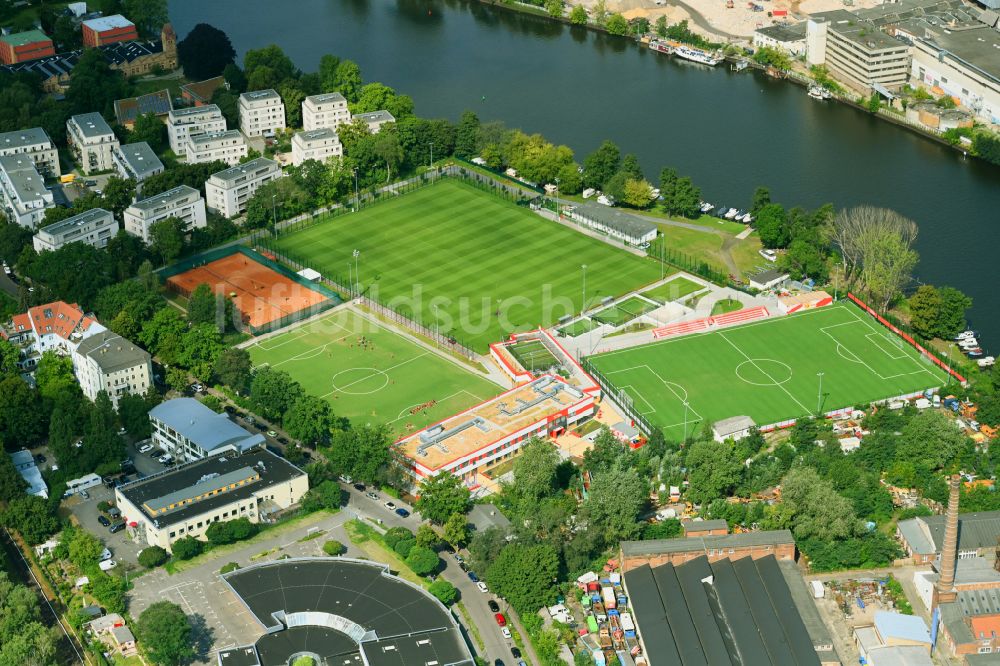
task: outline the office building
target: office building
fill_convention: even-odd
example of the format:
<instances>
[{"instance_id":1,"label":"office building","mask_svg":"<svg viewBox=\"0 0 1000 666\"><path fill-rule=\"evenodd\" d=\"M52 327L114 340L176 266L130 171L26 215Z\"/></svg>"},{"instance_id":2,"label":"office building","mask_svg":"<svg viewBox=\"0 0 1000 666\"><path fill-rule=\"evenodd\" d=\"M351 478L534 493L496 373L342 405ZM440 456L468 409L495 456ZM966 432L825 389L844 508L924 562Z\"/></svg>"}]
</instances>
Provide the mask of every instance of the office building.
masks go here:
<instances>
[{"instance_id":1,"label":"office building","mask_svg":"<svg viewBox=\"0 0 1000 666\"><path fill-rule=\"evenodd\" d=\"M907 81L910 69L910 49L907 44L882 32L872 24L845 10L834 10L810 15L806 29L806 60L809 65L823 65L836 78L862 94L870 94L874 91L887 95L899 90Z\"/></svg>"}]
</instances>

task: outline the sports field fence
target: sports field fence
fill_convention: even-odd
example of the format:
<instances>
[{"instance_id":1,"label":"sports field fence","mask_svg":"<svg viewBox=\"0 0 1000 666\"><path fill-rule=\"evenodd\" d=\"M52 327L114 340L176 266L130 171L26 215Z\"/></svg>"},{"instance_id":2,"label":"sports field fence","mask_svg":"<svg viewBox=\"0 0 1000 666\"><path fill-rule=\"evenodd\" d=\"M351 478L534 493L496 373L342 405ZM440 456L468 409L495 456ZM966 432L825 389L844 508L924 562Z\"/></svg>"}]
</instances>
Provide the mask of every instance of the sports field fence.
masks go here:
<instances>
[{"instance_id":1,"label":"sports field fence","mask_svg":"<svg viewBox=\"0 0 1000 666\"><path fill-rule=\"evenodd\" d=\"M601 388L603 395L613 401L624 417L633 422L638 429L648 436L652 432L653 427L646 417L635 409L632 398L629 394L606 379L602 373L594 367L589 358L585 357L580 360L581 366L598 384Z\"/></svg>"}]
</instances>

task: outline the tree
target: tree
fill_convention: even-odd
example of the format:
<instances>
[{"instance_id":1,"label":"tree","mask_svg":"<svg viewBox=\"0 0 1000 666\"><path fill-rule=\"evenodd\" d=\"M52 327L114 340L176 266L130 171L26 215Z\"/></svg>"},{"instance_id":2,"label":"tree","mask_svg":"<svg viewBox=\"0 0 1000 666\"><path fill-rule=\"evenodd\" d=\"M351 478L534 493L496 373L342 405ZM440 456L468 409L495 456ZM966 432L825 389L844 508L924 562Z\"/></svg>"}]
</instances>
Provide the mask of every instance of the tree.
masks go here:
<instances>
[{"instance_id":1,"label":"tree","mask_svg":"<svg viewBox=\"0 0 1000 666\"><path fill-rule=\"evenodd\" d=\"M618 13L612 13L607 19L605 26L606 29L610 34L615 35L623 36L628 33L629 27L628 22L622 14Z\"/></svg>"},{"instance_id":2,"label":"tree","mask_svg":"<svg viewBox=\"0 0 1000 666\"><path fill-rule=\"evenodd\" d=\"M603 26L608 18L608 12L606 4L606 0L597 0L592 11L594 22L598 25Z\"/></svg>"},{"instance_id":3,"label":"tree","mask_svg":"<svg viewBox=\"0 0 1000 666\"><path fill-rule=\"evenodd\" d=\"M652 203L651 193L653 188L651 184L645 180L628 179L625 183L622 194L621 202L633 208L648 208Z\"/></svg>"},{"instance_id":4,"label":"tree","mask_svg":"<svg viewBox=\"0 0 1000 666\"><path fill-rule=\"evenodd\" d=\"M841 251L848 279L856 279L876 301L875 306L884 311L910 279L910 275L918 259L917 254L912 248L918 229L915 223L892 210L872 207L858 207L838 212L834 219L834 238Z\"/></svg>"},{"instance_id":5,"label":"tree","mask_svg":"<svg viewBox=\"0 0 1000 666\"><path fill-rule=\"evenodd\" d=\"M302 387L286 372L282 370L277 370L269 366L255 369L251 383L251 397L258 412L267 419L273 421L279 421L291 405L303 395Z\"/></svg>"},{"instance_id":6,"label":"tree","mask_svg":"<svg viewBox=\"0 0 1000 666\"><path fill-rule=\"evenodd\" d=\"M150 546L140 551L138 558L138 563L146 568L151 569L159 566L165 563L169 558L169 553L164 549L158 546Z\"/></svg>"},{"instance_id":7,"label":"tree","mask_svg":"<svg viewBox=\"0 0 1000 666\"><path fill-rule=\"evenodd\" d=\"M971 441L962 432L955 428L953 420L945 414L937 410L924 410L912 418L902 429L896 447L896 461L906 461L931 470L941 470L960 453Z\"/></svg>"},{"instance_id":8,"label":"tree","mask_svg":"<svg viewBox=\"0 0 1000 666\"><path fill-rule=\"evenodd\" d=\"M301 108L306 95L298 81L290 79L281 83L278 89L279 94L284 104L286 111L286 120L289 127L302 127L302 115Z\"/></svg>"},{"instance_id":9,"label":"tree","mask_svg":"<svg viewBox=\"0 0 1000 666\"><path fill-rule=\"evenodd\" d=\"M507 544L508 532L498 527L490 527L480 532L476 532L470 541L468 547L471 559L472 569L484 572Z\"/></svg>"},{"instance_id":10,"label":"tree","mask_svg":"<svg viewBox=\"0 0 1000 666\"><path fill-rule=\"evenodd\" d=\"M209 542L214 545L224 545L247 539L258 532L259 526L255 523L250 522L248 518L237 518L237 519L212 523L206 531L205 535Z\"/></svg>"},{"instance_id":11,"label":"tree","mask_svg":"<svg viewBox=\"0 0 1000 666\"><path fill-rule=\"evenodd\" d=\"M135 196L135 181L113 176L105 184L102 196L103 207L112 212L117 217L121 217L125 209L131 205ZM160 152L165 141L166 132L165 125L153 114L147 114L138 118L135 127L139 130L143 129L143 124L149 116L155 124L157 129L164 137L160 144L159 150L150 139L156 140L149 131L142 140L147 142L154 151Z\"/></svg>"},{"instance_id":12,"label":"tree","mask_svg":"<svg viewBox=\"0 0 1000 666\"><path fill-rule=\"evenodd\" d=\"M551 442L538 438L532 438L522 447L521 454L514 460L513 473L515 482L509 489L511 493L518 497L526 508L554 492L556 479L556 469L559 463L558 451Z\"/></svg>"},{"instance_id":13,"label":"tree","mask_svg":"<svg viewBox=\"0 0 1000 666\"><path fill-rule=\"evenodd\" d=\"M693 181L688 177L681 177L676 180L672 203L672 212L690 218L695 218L700 214L701 194L701 190L693 184Z\"/></svg>"},{"instance_id":14,"label":"tree","mask_svg":"<svg viewBox=\"0 0 1000 666\"><path fill-rule=\"evenodd\" d=\"M150 247L161 259L162 264L166 265L171 263L181 254L184 245L185 229L185 223L176 217L168 217L152 224L149 231L151 242Z\"/></svg>"},{"instance_id":15,"label":"tree","mask_svg":"<svg viewBox=\"0 0 1000 666\"><path fill-rule=\"evenodd\" d=\"M857 533L859 523L849 500L838 494L830 482L820 477L816 470L810 467L799 467L791 470L784 478L781 485L782 493L781 502L773 508L772 519L778 527L791 528L797 539L818 538L824 540L844 539Z\"/></svg>"},{"instance_id":16,"label":"tree","mask_svg":"<svg viewBox=\"0 0 1000 666\"><path fill-rule=\"evenodd\" d=\"M444 539L451 547L456 553L461 545L468 542L469 538L469 525L465 515L460 513L453 513L447 520L444 525Z\"/></svg>"},{"instance_id":17,"label":"tree","mask_svg":"<svg viewBox=\"0 0 1000 666\"><path fill-rule=\"evenodd\" d=\"M180 560L188 560L200 554L203 550L204 546L203 542L191 536L187 536L176 540L171 546L173 556Z\"/></svg>"},{"instance_id":18,"label":"tree","mask_svg":"<svg viewBox=\"0 0 1000 666\"><path fill-rule=\"evenodd\" d=\"M310 489L303 498L301 504L303 510L309 512L320 510L331 510L339 508L342 502L342 495L343 491L337 483L331 480L326 480Z\"/></svg>"},{"instance_id":19,"label":"tree","mask_svg":"<svg viewBox=\"0 0 1000 666\"><path fill-rule=\"evenodd\" d=\"M5 453L0 453L0 502L7 502L21 495L27 487L27 484L17 471L10 456Z\"/></svg>"},{"instance_id":20,"label":"tree","mask_svg":"<svg viewBox=\"0 0 1000 666\"><path fill-rule=\"evenodd\" d=\"M59 521L50 511L49 505L43 498L33 495L25 495L13 499L7 504L7 508L0 513L0 523L19 532L26 541L31 545L42 543L59 529Z\"/></svg>"},{"instance_id":21,"label":"tree","mask_svg":"<svg viewBox=\"0 0 1000 666\"><path fill-rule=\"evenodd\" d=\"M92 534L82 529L65 530L68 534L64 534L64 539L68 541L67 546L69 560L81 570L85 570L97 563L104 549L103 543Z\"/></svg>"},{"instance_id":22,"label":"tree","mask_svg":"<svg viewBox=\"0 0 1000 666\"><path fill-rule=\"evenodd\" d=\"M398 526L387 530L383 537L384 540L390 548L394 548L400 541L407 540L414 540L414 535L410 530L404 527Z\"/></svg>"},{"instance_id":23,"label":"tree","mask_svg":"<svg viewBox=\"0 0 1000 666\"><path fill-rule=\"evenodd\" d=\"M458 592L454 585L445 579L441 578L432 583L427 591L447 607L456 601L458 597Z\"/></svg>"},{"instance_id":24,"label":"tree","mask_svg":"<svg viewBox=\"0 0 1000 666\"><path fill-rule=\"evenodd\" d=\"M438 556L434 551L426 547L415 545L406 557L406 564L418 575L426 575L431 573L436 570L440 563Z\"/></svg>"},{"instance_id":25,"label":"tree","mask_svg":"<svg viewBox=\"0 0 1000 666\"><path fill-rule=\"evenodd\" d=\"M191 327L182 337L180 350L176 357L177 363L187 368L199 379L206 382L211 378L213 368L217 359L223 348L219 331L215 326L207 324L199 324Z\"/></svg>"},{"instance_id":26,"label":"tree","mask_svg":"<svg viewBox=\"0 0 1000 666\"><path fill-rule=\"evenodd\" d=\"M787 215L784 207L779 204L773 203L763 206L757 213L754 225L765 248L783 248L787 246L790 240Z\"/></svg>"},{"instance_id":27,"label":"tree","mask_svg":"<svg viewBox=\"0 0 1000 666\"><path fill-rule=\"evenodd\" d=\"M0 378L16 374L20 371L17 364L20 359L20 352L14 345L5 339L0 338Z\"/></svg>"},{"instance_id":28,"label":"tree","mask_svg":"<svg viewBox=\"0 0 1000 666\"><path fill-rule=\"evenodd\" d=\"M563 15L563 0L545 0L545 7L547 12L551 17L558 18Z\"/></svg>"},{"instance_id":29,"label":"tree","mask_svg":"<svg viewBox=\"0 0 1000 666\"><path fill-rule=\"evenodd\" d=\"M418 528L415 538L415 545L426 547L435 550L440 546L441 540L434 528L428 523L422 523Z\"/></svg>"},{"instance_id":30,"label":"tree","mask_svg":"<svg viewBox=\"0 0 1000 666\"><path fill-rule=\"evenodd\" d=\"M812 278L820 283L824 283L828 279L829 273L825 256L816 245L801 239L795 239L789 244L787 252L780 256L778 263L780 269L789 272L794 279Z\"/></svg>"},{"instance_id":31,"label":"tree","mask_svg":"<svg viewBox=\"0 0 1000 666\"><path fill-rule=\"evenodd\" d=\"M950 339L964 330L966 323L966 311L972 307L972 299L957 289L947 286L940 288L941 305L937 322L937 336L946 339Z\"/></svg>"},{"instance_id":32,"label":"tree","mask_svg":"<svg viewBox=\"0 0 1000 666\"><path fill-rule=\"evenodd\" d=\"M596 150L585 158L583 164L584 171L583 176L583 185L589 188L600 189L618 172L621 162L621 156L619 148L611 140L605 140Z\"/></svg>"},{"instance_id":33,"label":"tree","mask_svg":"<svg viewBox=\"0 0 1000 666\"><path fill-rule=\"evenodd\" d=\"M382 470L388 466L392 459L392 440L389 429L384 425L367 425L334 432L329 447L322 451L335 470L351 475L355 479L368 483L374 483L378 478Z\"/></svg>"},{"instance_id":34,"label":"tree","mask_svg":"<svg viewBox=\"0 0 1000 666\"><path fill-rule=\"evenodd\" d=\"M335 540L328 540L323 545L323 550L325 554L332 557L341 555L346 550L344 545L340 542Z\"/></svg>"},{"instance_id":35,"label":"tree","mask_svg":"<svg viewBox=\"0 0 1000 666\"><path fill-rule=\"evenodd\" d=\"M234 65L236 53L228 37L225 32L209 24L199 22L177 46L179 63L183 69L187 78L198 81L222 75L228 66Z\"/></svg>"},{"instance_id":36,"label":"tree","mask_svg":"<svg viewBox=\"0 0 1000 666\"><path fill-rule=\"evenodd\" d=\"M480 125L479 117L473 111L464 111L460 118L456 130L455 145L454 152L455 156L464 159L470 159L476 155L477 151L477 142Z\"/></svg>"},{"instance_id":37,"label":"tree","mask_svg":"<svg viewBox=\"0 0 1000 666\"><path fill-rule=\"evenodd\" d=\"M171 602L161 601L151 605L140 614L136 627L136 637L144 649L147 656L153 663L163 666L170 666L182 664L194 658L195 654L193 649L192 630L191 624L180 606Z\"/></svg>"},{"instance_id":38,"label":"tree","mask_svg":"<svg viewBox=\"0 0 1000 666\"><path fill-rule=\"evenodd\" d=\"M924 338L928 339L938 336L938 320L942 305L942 298L938 289L932 285L921 285L917 290L908 300L911 327L918 335Z\"/></svg>"},{"instance_id":39,"label":"tree","mask_svg":"<svg viewBox=\"0 0 1000 666\"><path fill-rule=\"evenodd\" d=\"M146 37L158 35L163 25L168 22L167 0L123 0L124 12Z\"/></svg>"},{"instance_id":40,"label":"tree","mask_svg":"<svg viewBox=\"0 0 1000 666\"><path fill-rule=\"evenodd\" d=\"M760 186L754 190L749 211L752 216L756 217L763 207L771 203L770 192L769 188Z\"/></svg>"},{"instance_id":41,"label":"tree","mask_svg":"<svg viewBox=\"0 0 1000 666\"><path fill-rule=\"evenodd\" d=\"M336 68L334 81L336 85L334 89L339 91L349 103L357 101L358 94L361 87L362 80L360 68L356 63L350 60L341 60Z\"/></svg>"},{"instance_id":42,"label":"tree","mask_svg":"<svg viewBox=\"0 0 1000 666\"><path fill-rule=\"evenodd\" d=\"M0 433L3 433L3 440L10 444L31 445L41 436L44 426L44 413L38 393L30 389L26 383L18 376L8 376L0 381L0 395L4 396L0 403Z\"/></svg>"},{"instance_id":43,"label":"tree","mask_svg":"<svg viewBox=\"0 0 1000 666\"><path fill-rule=\"evenodd\" d=\"M44 352L35 369L35 379L38 392L44 400L51 404L62 398L77 399L82 395L79 384L74 374L72 358L59 355L54 352L48 351Z\"/></svg>"},{"instance_id":44,"label":"tree","mask_svg":"<svg viewBox=\"0 0 1000 666\"><path fill-rule=\"evenodd\" d=\"M279 46L272 44L262 48L248 50L244 57L244 71L248 79L252 81L254 74L261 68L268 68L275 83L291 78L298 78L299 73L290 59ZM247 89L252 90L256 89L251 82ZM270 85L264 87L274 87Z\"/></svg>"},{"instance_id":45,"label":"tree","mask_svg":"<svg viewBox=\"0 0 1000 666\"><path fill-rule=\"evenodd\" d=\"M121 72L110 68L108 61L99 49L84 49L70 75L70 83L65 97L71 109L76 113L98 112L107 117L112 117L114 112L113 105L115 100L127 97L128 89Z\"/></svg>"},{"instance_id":46,"label":"tree","mask_svg":"<svg viewBox=\"0 0 1000 666\"><path fill-rule=\"evenodd\" d=\"M508 601L522 614L532 614L540 608L554 603L557 591L554 582L557 578L559 567L558 552L548 544L533 545L517 542L504 547L486 571L486 579L494 592Z\"/></svg>"},{"instance_id":47,"label":"tree","mask_svg":"<svg viewBox=\"0 0 1000 666\"><path fill-rule=\"evenodd\" d=\"M694 442L688 450L685 461L689 471L689 486L686 496L695 504L704 504L720 497L726 497L739 481L743 470L742 462L733 455L732 448L727 444L710 440Z\"/></svg>"},{"instance_id":48,"label":"tree","mask_svg":"<svg viewBox=\"0 0 1000 666\"><path fill-rule=\"evenodd\" d=\"M421 484L419 498L415 504L415 508L421 513L424 518L441 525L453 514L458 513L463 515L468 512L470 492L460 478L447 471L443 471L434 476L427 479Z\"/></svg>"},{"instance_id":49,"label":"tree","mask_svg":"<svg viewBox=\"0 0 1000 666\"><path fill-rule=\"evenodd\" d=\"M397 122L413 114L413 100L407 95L400 95L391 88L381 83L375 82L363 86L359 92L357 101L352 105L352 113L363 113L386 110L394 116Z\"/></svg>"},{"instance_id":50,"label":"tree","mask_svg":"<svg viewBox=\"0 0 1000 666\"><path fill-rule=\"evenodd\" d=\"M252 377L252 365L249 354L245 349L227 347L220 352L215 364L214 373L218 381L232 388L238 394L244 394L248 392Z\"/></svg>"},{"instance_id":51,"label":"tree","mask_svg":"<svg viewBox=\"0 0 1000 666\"><path fill-rule=\"evenodd\" d=\"M238 126L239 122L239 109L238 105L239 95L232 90L228 90L221 86L213 92L211 102L219 107L219 109L226 121L228 126ZM244 88L250 87L244 76ZM144 183L144 192L149 185Z\"/></svg>"},{"instance_id":52,"label":"tree","mask_svg":"<svg viewBox=\"0 0 1000 666\"><path fill-rule=\"evenodd\" d=\"M607 544L616 543L620 540L635 537L641 528L637 519L649 496L647 481L640 479L635 469L619 464L609 470L600 472L593 475L589 493L584 504L590 523L590 529L596 530Z\"/></svg>"},{"instance_id":53,"label":"tree","mask_svg":"<svg viewBox=\"0 0 1000 666\"><path fill-rule=\"evenodd\" d=\"M192 292L189 298L187 306L187 318L190 324L210 324L215 325L217 321L217 307L216 296L211 287L206 283L200 283Z\"/></svg>"},{"instance_id":54,"label":"tree","mask_svg":"<svg viewBox=\"0 0 1000 666\"><path fill-rule=\"evenodd\" d=\"M329 443L331 430L335 422L329 402L320 398L309 395L303 395L292 403L282 418L283 426L290 436L305 443L317 446Z\"/></svg>"},{"instance_id":55,"label":"tree","mask_svg":"<svg viewBox=\"0 0 1000 666\"><path fill-rule=\"evenodd\" d=\"M594 445L584 453L583 461L585 469L593 473L610 470L626 457L627 453L622 444L605 425L594 440Z\"/></svg>"}]
</instances>

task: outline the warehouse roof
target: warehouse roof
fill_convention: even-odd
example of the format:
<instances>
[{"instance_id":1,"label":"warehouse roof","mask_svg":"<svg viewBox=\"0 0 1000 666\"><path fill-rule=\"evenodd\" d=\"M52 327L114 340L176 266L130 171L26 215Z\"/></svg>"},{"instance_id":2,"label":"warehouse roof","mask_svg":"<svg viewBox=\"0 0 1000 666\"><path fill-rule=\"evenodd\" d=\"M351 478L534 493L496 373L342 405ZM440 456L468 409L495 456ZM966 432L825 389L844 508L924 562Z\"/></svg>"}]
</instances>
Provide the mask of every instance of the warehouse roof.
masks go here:
<instances>
[{"instance_id":1,"label":"warehouse roof","mask_svg":"<svg viewBox=\"0 0 1000 666\"><path fill-rule=\"evenodd\" d=\"M134 24L123 16L119 14L104 16L84 21L82 24L95 31L100 32L113 29L125 28L134 26Z\"/></svg>"},{"instance_id":2,"label":"warehouse roof","mask_svg":"<svg viewBox=\"0 0 1000 666\"><path fill-rule=\"evenodd\" d=\"M631 238L641 238L657 230L657 226L652 222L634 214L615 208L589 202L576 204L576 210L581 216L586 217L606 226L614 229Z\"/></svg>"},{"instance_id":3,"label":"warehouse roof","mask_svg":"<svg viewBox=\"0 0 1000 666\"><path fill-rule=\"evenodd\" d=\"M194 398L183 397L166 401L153 408L149 413L150 417L163 423L204 450L209 452L220 447L234 445L243 450L258 445L264 441L263 435L251 433L235 423L226 415L215 412Z\"/></svg>"},{"instance_id":4,"label":"warehouse roof","mask_svg":"<svg viewBox=\"0 0 1000 666\"><path fill-rule=\"evenodd\" d=\"M931 644L931 638L925 621L918 616L884 611L876 611L874 619L874 626L883 642L888 642L892 639L896 639Z\"/></svg>"},{"instance_id":5,"label":"warehouse roof","mask_svg":"<svg viewBox=\"0 0 1000 666\"><path fill-rule=\"evenodd\" d=\"M645 565L624 573L624 580L639 633L645 645L650 666L684 663L728 664L743 663L759 665L776 664L819 664L819 659L775 557L769 556L754 560L748 557L733 561L725 559L710 563L706 557L699 557L680 565L666 564L653 568Z\"/></svg>"},{"instance_id":6,"label":"warehouse roof","mask_svg":"<svg viewBox=\"0 0 1000 666\"><path fill-rule=\"evenodd\" d=\"M1000 536L1000 511L959 513L959 551L969 551L995 547ZM944 538L946 515L923 516L900 522L898 526L901 533L915 552L922 553L940 552ZM928 549L932 544L933 550Z\"/></svg>"},{"instance_id":7,"label":"warehouse roof","mask_svg":"<svg viewBox=\"0 0 1000 666\"><path fill-rule=\"evenodd\" d=\"M712 427L714 432L721 437L725 437L756 426L754 420L748 416L742 415L723 419L714 423Z\"/></svg>"},{"instance_id":8,"label":"warehouse roof","mask_svg":"<svg viewBox=\"0 0 1000 666\"><path fill-rule=\"evenodd\" d=\"M685 533L710 531L722 529L728 531L728 522L724 519L715 519L711 520L688 520L682 521L682 527Z\"/></svg>"},{"instance_id":9,"label":"warehouse roof","mask_svg":"<svg viewBox=\"0 0 1000 666\"><path fill-rule=\"evenodd\" d=\"M789 530L774 530L770 531L756 531L724 535L621 542L621 548L624 556L636 556L661 554L716 549L722 549L758 546L793 544L794 538Z\"/></svg>"},{"instance_id":10,"label":"warehouse roof","mask_svg":"<svg viewBox=\"0 0 1000 666\"><path fill-rule=\"evenodd\" d=\"M792 24L779 23L769 26L765 26L757 29L756 32L779 42L791 42L804 40L806 32L806 21Z\"/></svg>"}]
</instances>

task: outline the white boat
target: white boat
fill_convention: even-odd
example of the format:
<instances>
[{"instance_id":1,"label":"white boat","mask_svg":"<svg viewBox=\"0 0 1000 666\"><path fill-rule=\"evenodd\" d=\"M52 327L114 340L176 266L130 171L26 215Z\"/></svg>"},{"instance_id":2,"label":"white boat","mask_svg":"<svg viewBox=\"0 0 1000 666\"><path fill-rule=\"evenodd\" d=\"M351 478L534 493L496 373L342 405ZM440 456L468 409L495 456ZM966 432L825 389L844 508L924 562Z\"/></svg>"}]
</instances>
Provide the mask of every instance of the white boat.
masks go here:
<instances>
[{"instance_id":1,"label":"white boat","mask_svg":"<svg viewBox=\"0 0 1000 666\"><path fill-rule=\"evenodd\" d=\"M714 205L710 203L704 202L703 202L699 210L703 213L707 213L711 211L714 207Z\"/></svg>"},{"instance_id":2,"label":"white boat","mask_svg":"<svg viewBox=\"0 0 1000 666\"><path fill-rule=\"evenodd\" d=\"M814 99L822 100L826 100L831 98L831 92L821 86L813 85L808 90L808 95Z\"/></svg>"},{"instance_id":3,"label":"white boat","mask_svg":"<svg viewBox=\"0 0 1000 666\"><path fill-rule=\"evenodd\" d=\"M730 208L725 215L726 220L727 219L733 219L736 215L738 211L734 208Z\"/></svg>"},{"instance_id":4,"label":"white boat","mask_svg":"<svg viewBox=\"0 0 1000 666\"><path fill-rule=\"evenodd\" d=\"M749 213L747 213L742 216L737 218L737 222L738 221L749 224L751 217Z\"/></svg>"},{"instance_id":5,"label":"white boat","mask_svg":"<svg viewBox=\"0 0 1000 666\"><path fill-rule=\"evenodd\" d=\"M989 367L993 366L995 362L995 358L992 356L988 356L977 360L977 365L980 367Z\"/></svg>"},{"instance_id":6,"label":"white boat","mask_svg":"<svg viewBox=\"0 0 1000 666\"><path fill-rule=\"evenodd\" d=\"M716 54L711 54L702 50L681 45L674 49L674 53L683 59L712 66L715 66L722 62L723 58Z\"/></svg>"},{"instance_id":7,"label":"white boat","mask_svg":"<svg viewBox=\"0 0 1000 666\"><path fill-rule=\"evenodd\" d=\"M675 48L666 42L655 39L650 41L649 45L649 49L652 50L669 55L674 53Z\"/></svg>"}]
</instances>

